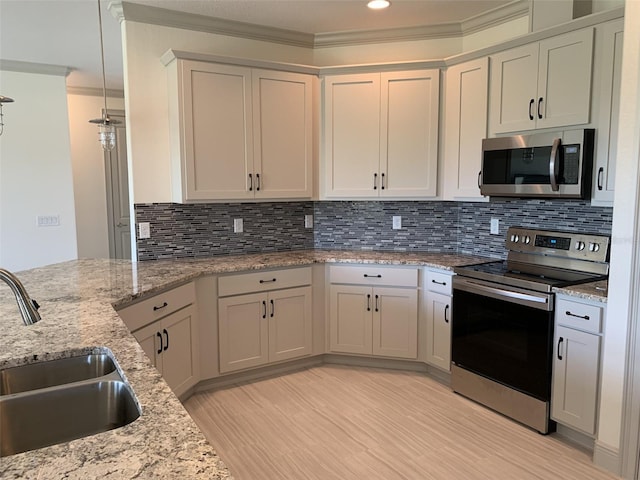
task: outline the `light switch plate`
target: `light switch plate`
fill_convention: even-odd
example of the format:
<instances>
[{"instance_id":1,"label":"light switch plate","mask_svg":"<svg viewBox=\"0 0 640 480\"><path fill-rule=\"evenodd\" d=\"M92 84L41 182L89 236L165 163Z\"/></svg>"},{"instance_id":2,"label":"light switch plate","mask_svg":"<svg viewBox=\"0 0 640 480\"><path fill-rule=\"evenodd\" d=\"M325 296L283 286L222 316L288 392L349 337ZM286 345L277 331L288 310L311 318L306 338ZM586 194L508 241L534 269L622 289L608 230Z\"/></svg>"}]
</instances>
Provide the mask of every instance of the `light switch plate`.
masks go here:
<instances>
[{"instance_id":1,"label":"light switch plate","mask_svg":"<svg viewBox=\"0 0 640 480\"><path fill-rule=\"evenodd\" d=\"M60 226L60 215L37 215L37 226L41 227Z\"/></svg>"},{"instance_id":2,"label":"light switch plate","mask_svg":"<svg viewBox=\"0 0 640 480\"><path fill-rule=\"evenodd\" d=\"M304 216L305 228L313 228L313 215L310 215L308 214Z\"/></svg>"},{"instance_id":3,"label":"light switch plate","mask_svg":"<svg viewBox=\"0 0 640 480\"><path fill-rule=\"evenodd\" d=\"M396 230L402 228L402 225L401 216L393 216L392 219L392 229Z\"/></svg>"},{"instance_id":4,"label":"light switch plate","mask_svg":"<svg viewBox=\"0 0 640 480\"><path fill-rule=\"evenodd\" d=\"M150 223L148 222L142 222L138 224L139 239L146 239L150 238Z\"/></svg>"},{"instance_id":5,"label":"light switch plate","mask_svg":"<svg viewBox=\"0 0 640 480\"><path fill-rule=\"evenodd\" d=\"M233 222L234 233L242 233L243 231L243 219L241 218L235 218Z\"/></svg>"},{"instance_id":6,"label":"light switch plate","mask_svg":"<svg viewBox=\"0 0 640 480\"><path fill-rule=\"evenodd\" d=\"M490 234L497 235L499 234L499 219L497 218L491 218L490 225Z\"/></svg>"}]
</instances>

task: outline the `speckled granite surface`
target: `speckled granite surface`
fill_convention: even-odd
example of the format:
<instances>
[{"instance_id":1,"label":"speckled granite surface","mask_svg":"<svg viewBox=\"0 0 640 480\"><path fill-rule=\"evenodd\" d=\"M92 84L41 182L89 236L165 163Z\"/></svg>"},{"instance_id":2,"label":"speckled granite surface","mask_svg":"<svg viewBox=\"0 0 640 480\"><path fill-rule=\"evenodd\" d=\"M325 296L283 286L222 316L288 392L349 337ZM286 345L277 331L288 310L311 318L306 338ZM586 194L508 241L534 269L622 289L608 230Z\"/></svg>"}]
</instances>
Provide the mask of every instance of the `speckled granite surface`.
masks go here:
<instances>
[{"instance_id":1,"label":"speckled granite surface","mask_svg":"<svg viewBox=\"0 0 640 480\"><path fill-rule=\"evenodd\" d=\"M119 479L142 478L185 479L229 479L233 477L156 370L151 365L139 345L114 310L142 296L159 292L201 276L218 273L333 262L431 266L446 269L491 259L461 255L328 251L315 250L257 255L227 256L196 260L133 262L113 260L77 260L22 272L18 276L32 297L41 304L42 321L28 327L23 325L12 292L0 283L0 368L78 354L102 347L111 349L126 379L133 388L142 409L141 417L125 427L70 442L0 459L0 479Z\"/></svg>"},{"instance_id":2,"label":"speckled granite surface","mask_svg":"<svg viewBox=\"0 0 640 480\"><path fill-rule=\"evenodd\" d=\"M605 303L607 302L608 286L608 281L606 280L599 281L562 288L555 288L554 292L583 299Z\"/></svg>"}]
</instances>

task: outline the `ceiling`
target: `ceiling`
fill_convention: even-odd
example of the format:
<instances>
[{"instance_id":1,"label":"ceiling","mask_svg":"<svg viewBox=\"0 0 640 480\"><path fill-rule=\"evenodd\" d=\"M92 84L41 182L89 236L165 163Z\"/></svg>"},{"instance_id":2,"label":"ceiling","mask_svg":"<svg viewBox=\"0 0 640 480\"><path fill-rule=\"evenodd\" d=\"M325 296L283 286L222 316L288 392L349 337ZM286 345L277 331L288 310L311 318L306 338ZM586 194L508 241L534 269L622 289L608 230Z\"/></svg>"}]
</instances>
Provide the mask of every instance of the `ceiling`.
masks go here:
<instances>
[{"instance_id":1,"label":"ceiling","mask_svg":"<svg viewBox=\"0 0 640 480\"><path fill-rule=\"evenodd\" d=\"M458 23L509 3L513 0L393 0L390 8L380 11L366 9L366 0L129 0L129 2L154 7L283 29L309 34L315 34L423 26L448 23ZM98 0L0 0L0 60L69 66L73 70L66 81L69 86L101 88L99 35L97 14ZM108 11L109 0L102 0L103 24L107 78L107 88L123 89L121 40L119 23Z\"/></svg>"}]
</instances>

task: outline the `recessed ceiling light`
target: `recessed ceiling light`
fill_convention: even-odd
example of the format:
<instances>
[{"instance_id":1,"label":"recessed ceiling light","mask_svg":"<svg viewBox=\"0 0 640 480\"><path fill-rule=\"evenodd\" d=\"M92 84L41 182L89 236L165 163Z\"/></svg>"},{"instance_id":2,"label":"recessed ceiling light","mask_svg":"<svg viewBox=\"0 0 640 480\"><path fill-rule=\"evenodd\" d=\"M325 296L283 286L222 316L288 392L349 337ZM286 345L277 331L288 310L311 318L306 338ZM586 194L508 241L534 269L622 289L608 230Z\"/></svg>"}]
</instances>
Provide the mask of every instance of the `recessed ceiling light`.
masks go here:
<instances>
[{"instance_id":1,"label":"recessed ceiling light","mask_svg":"<svg viewBox=\"0 0 640 480\"><path fill-rule=\"evenodd\" d=\"M389 7L390 3L388 0L372 0L368 2L367 6L371 9L383 9Z\"/></svg>"}]
</instances>

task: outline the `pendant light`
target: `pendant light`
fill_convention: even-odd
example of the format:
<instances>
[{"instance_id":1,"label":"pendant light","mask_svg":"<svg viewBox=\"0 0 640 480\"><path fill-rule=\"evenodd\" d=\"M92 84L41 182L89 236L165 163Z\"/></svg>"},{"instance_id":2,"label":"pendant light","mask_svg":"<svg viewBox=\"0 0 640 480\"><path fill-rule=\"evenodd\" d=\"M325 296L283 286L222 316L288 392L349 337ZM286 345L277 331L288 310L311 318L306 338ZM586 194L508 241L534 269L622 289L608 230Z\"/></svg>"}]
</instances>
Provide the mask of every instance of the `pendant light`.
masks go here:
<instances>
[{"instance_id":1,"label":"pendant light","mask_svg":"<svg viewBox=\"0 0 640 480\"><path fill-rule=\"evenodd\" d=\"M115 126L121 122L110 119L110 118L107 112L107 101L106 78L105 69L104 50L103 37L102 20L100 4L100 0L97 0L100 38L100 45L103 87L104 109L101 118L90 120L89 122L98 125L98 135L100 143L105 151L110 151L115 147L116 141L116 131Z\"/></svg>"},{"instance_id":2,"label":"pendant light","mask_svg":"<svg viewBox=\"0 0 640 480\"><path fill-rule=\"evenodd\" d=\"M0 135L2 135L4 126L3 119L2 107L4 103L11 103L15 101L11 98L1 95L0 96Z\"/></svg>"}]
</instances>

